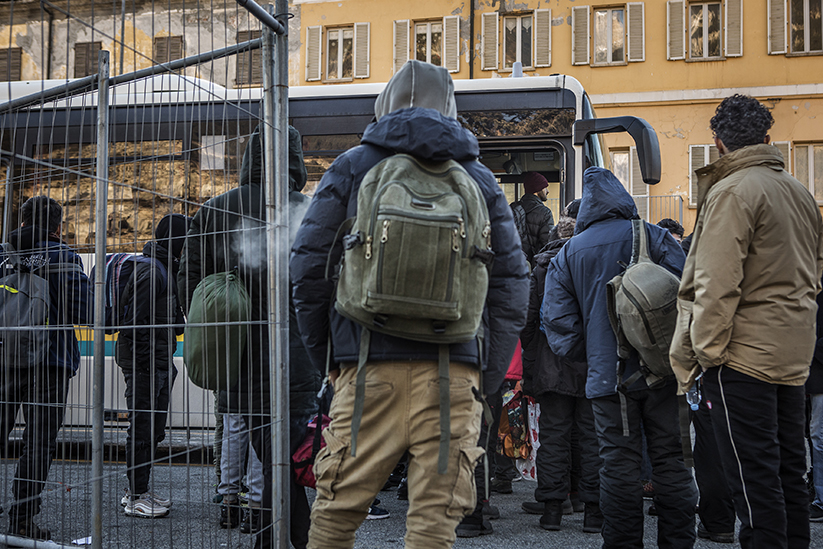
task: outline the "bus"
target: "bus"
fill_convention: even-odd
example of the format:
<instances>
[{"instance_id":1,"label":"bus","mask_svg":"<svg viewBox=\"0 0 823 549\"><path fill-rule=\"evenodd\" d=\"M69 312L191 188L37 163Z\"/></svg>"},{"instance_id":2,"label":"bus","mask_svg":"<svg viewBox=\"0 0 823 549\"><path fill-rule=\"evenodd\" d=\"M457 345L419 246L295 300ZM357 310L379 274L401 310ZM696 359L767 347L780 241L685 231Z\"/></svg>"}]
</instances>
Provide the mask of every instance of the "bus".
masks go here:
<instances>
[{"instance_id":1,"label":"bus","mask_svg":"<svg viewBox=\"0 0 823 549\"><path fill-rule=\"evenodd\" d=\"M459 122L479 139L480 161L492 171L511 202L519 197L523 172L538 171L549 181L549 205L557 219L566 203L582 195L584 169L590 166L609 167L602 134L627 131L635 142L638 167L646 184L660 181L660 155L656 133L644 120L634 117L598 118L582 85L571 76L548 76L454 81ZM111 163L188 162L187 177L194 179L209 170L211 179L222 172L224 189L236 180L245 143L262 116L262 89L227 89L209 82L176 74L166 74L113 87L110 100ZM85 93L0 115L0 159L6 167L3 236L15 225L13 214L22 199L31 194L31 185L48 185L66 198L74 196L72 210L94 211L91 191L77 192L83 173L94 174L97 124L97 93ZM338 155L356 145L374 116L374 102L386 84L346 84L329 86L292 87L289 91L289 122L300 131L310 181L309 192ZM213 396L190 383L179 351L175 360L180 373L172 395L170 423L173 428L206 428L214 426ZM90 330L79 330L83 361L78 377L71 385L66 425L82 426L91 424L91 367L93 343ZM114 425L126 420L122 377L113 361L113 336L106 340L107 365L105 394L106 420ZM165 189L155 170L145 170L148 180L127 183L151 189L154 195L182 201L190 215L209 195L186 183L181 197L172 180ZM64 81L4 83L0 88L0 103L64 84ZM115 238L108 251L139 251L151 234L136 234L126 245ZM83 239L75 226L74 244L82 251L88 272L94 263L88 238ZM216 150L205 163L207 143ZM143 208L141 200L133 200L133 208ZM43 175L43 162L50 166Z\"/></svg>"}]
</instances>

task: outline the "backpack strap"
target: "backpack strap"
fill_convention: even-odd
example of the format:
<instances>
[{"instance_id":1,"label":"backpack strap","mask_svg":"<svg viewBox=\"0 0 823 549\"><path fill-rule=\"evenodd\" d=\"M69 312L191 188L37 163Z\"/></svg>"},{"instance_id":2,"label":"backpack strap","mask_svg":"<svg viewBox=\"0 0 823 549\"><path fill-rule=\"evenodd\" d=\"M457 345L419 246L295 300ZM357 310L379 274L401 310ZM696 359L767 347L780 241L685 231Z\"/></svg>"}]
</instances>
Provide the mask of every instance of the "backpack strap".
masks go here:
<instances>
[{"instance_id":1,"label":"backpack strap","mask_svg":"<svg viewBox=\"0 0 823 549\"><path fill-rule=\"evenodd\" d=\"M684 459L684 463L687 468L694 468L694 460L692 451L690 425L691 425L690 408L685 394L677 396L678 402L678 407L680 434L682 454Z\"/></svg>"},{"instance_id":2,"label":"backpack strap","mask_svg":"<svg viewBox=\"0 0 823 549\"><path fill-rule=\"evenodd\" d=\"M368 359L371 331L364 327L361 332L359 358L357 367L354 406L351 423L351 456L356 456L357 437L362 419L365 397L365 391L366 363Z\"/></svg>"},{"instance_id":3,"label":"backpack strap","mask_svg":"<svg viewBox=\"0 0 823 549\"><path fill-rule=\"evenodd\" d=\"M447 473L448 467L449 444L451 436L450 419L450 390L449 367L449 348L448 344L440 344L438 354L439 391L440 395L440 443L438 459L438 474L443 475Z\"/></svg>"},{"instance_id":4,"label":"backpack strap","mask_svg":"<svg viewBox=\"0 0 823 549\"><path fill-rule=\"evenodd\" d=\"M635 264L641 261L652 262L649 252L647 236L645 228L645 222L641 219L632 219L633 244L632 249L632 256L630 264Z\"/></svg>"}]
</instances>

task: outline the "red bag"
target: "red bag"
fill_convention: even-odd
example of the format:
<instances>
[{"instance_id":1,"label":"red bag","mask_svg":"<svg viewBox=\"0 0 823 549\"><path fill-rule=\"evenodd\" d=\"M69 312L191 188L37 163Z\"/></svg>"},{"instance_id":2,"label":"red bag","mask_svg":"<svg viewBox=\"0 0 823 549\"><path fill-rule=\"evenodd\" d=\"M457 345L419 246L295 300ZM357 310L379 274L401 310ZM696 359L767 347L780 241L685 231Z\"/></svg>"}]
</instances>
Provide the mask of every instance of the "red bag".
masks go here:
<instances>
[{"instance_id":1,"label":"red bag","mask_svg":"<svg viewBox=\"0 0 823 549\"><path fill-rule=\"evenodd\" d=\"M520 340L518 340L516 348L508 369L505 379L507 381L521 381L523 376L522 355L522 349Z\"/></svg>"},{"instance_id":2,"label":"red bag","mask_svg":"<svg viewBox=\"0 0 823 549\"><path fill-rule=\"evenodd\" d=\"M316 481L313 471L313 466L315 459L321 448L325 447L326 444L321 435L323 430L329 426L331 419L323 413L321 429L317 430L317 415L308 424L306 434L303 441L294 453L292 457L292 463L295 476L295 480L298 485L315 489Z\"/></svg>"}]
</instances>

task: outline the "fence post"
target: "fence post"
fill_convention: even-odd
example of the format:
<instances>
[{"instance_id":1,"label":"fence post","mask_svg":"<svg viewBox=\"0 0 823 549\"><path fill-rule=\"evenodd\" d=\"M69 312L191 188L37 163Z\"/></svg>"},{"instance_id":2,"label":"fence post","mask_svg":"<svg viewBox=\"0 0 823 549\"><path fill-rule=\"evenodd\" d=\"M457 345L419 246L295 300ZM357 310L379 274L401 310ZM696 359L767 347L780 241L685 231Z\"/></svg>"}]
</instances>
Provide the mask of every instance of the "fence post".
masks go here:
<instances>
[{"instance_id":1,"label":"fence post","mask_svg":"<svg viewBox=\"0 0 823 549\"><path fill-rule=\"evenodd\" d=\"M289 288L288 261L289 256L288 165L288 42L287 33L276 35L270 27L264 27L263 33L264 93L264 137L266 158L271 160L266 171L266 198L269 292L270 387L272 418L271 440L272 450L272 480L273 486L272 537L275 548L289 549L290 503L289 406ZM275 14L281 17L283 25L287 30L288 0L276 0Z\"/></svg>"},{"instance_id":2,"label":"fence post","mask_svg":"<svg viewBox=\"0 0 823 549\"><path fill-rule=\"evenodd\" d=\"M109 152L109 52L104 50L99 53L99 69L96 172L96 184L95 255L96 269L95 275L94 326L94 355L92 401L92 549L102 549L103 513L103 431L105 367L105 266L107 227L107 208Z\"/></svg>"}]
</instances>

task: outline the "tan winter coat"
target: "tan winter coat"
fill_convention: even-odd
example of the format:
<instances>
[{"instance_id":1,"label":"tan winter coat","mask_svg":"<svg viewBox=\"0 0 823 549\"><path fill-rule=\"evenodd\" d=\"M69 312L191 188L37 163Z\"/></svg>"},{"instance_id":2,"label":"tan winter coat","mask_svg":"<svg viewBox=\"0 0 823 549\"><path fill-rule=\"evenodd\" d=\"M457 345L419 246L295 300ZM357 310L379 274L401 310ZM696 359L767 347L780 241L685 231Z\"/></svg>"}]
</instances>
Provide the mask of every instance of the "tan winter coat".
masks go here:
<instances>
[{"instance_id":1,"label":"tan winter coat","mask_svg":"<svg viewBox=\"0 0 823 549\"><path fill-rule=\"evenodd\" d=\"M784 170L782 156L775 146L761 144L746 147L730 153L698 171L698 216L692 244L684 269L678 297L678 322L670 352L670 358L682 392L690 387L700 370L725 365L764 382L798 386L806 381L815 344L816 295L819 290L823 263L823 222L817 203L806 188Z\"/></svg>"}]
</instances>

